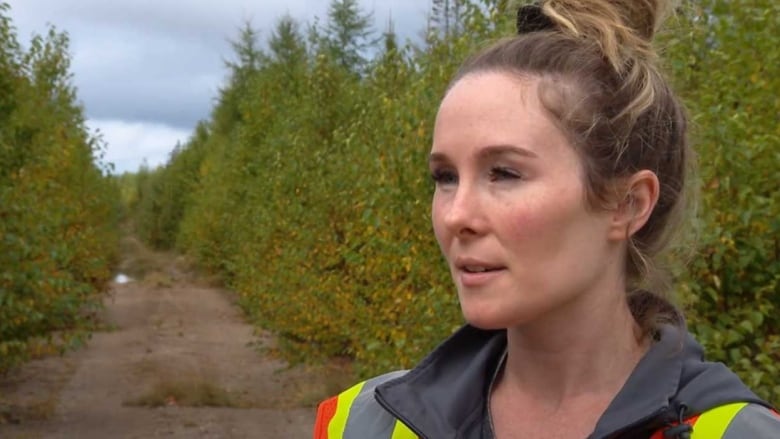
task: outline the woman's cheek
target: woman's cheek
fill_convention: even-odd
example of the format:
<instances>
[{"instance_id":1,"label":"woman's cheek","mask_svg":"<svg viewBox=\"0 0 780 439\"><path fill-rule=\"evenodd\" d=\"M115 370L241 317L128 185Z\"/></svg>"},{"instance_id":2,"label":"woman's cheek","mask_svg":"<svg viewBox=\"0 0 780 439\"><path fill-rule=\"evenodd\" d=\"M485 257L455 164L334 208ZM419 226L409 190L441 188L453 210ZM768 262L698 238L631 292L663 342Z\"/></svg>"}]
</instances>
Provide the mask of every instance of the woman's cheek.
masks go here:
<instances>
[{"instance_id":1,"label":"woman's cheek","mask_svg":"<svg viewBox=\"0 0 780 439\"><path fill-rule=\"evenodd\" d=\"M544 233L545 224L548 220L542 207L538 206L538 203L532 202L527 202L510 207L505 215L507 224L505 228L512 241L523 242L531 241L541 233Z\"/></svg>"},{"instance_id":2,"label":"woman's cheek","mask_svg":"<svg viewBox=\"0 0 780 439\"><path fill-rule=\"evenodd\" d=\"M444 224L444 211L441 198L434 195L432 203L431 216L432 223L434 234L441 250L445 252L446 228Z\"/></svg>"}]
</instances>

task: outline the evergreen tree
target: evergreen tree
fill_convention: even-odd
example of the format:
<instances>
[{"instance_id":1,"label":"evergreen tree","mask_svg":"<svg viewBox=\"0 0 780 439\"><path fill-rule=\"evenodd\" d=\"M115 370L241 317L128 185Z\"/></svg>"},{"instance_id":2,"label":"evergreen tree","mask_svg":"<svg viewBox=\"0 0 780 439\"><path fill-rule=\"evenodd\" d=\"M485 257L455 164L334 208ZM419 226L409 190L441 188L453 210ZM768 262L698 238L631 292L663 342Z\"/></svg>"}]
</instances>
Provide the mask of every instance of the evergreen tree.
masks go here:
<instances>
[{"instance_id":1,"label":"evergreen tree","mask_svg":"<svg viewBox=\"0 0 780 439\"><path fill-rule=\"evenodd\" d=\"M395 25L391 15L388 19L387 30L383 33L384 49L384 53L387 54L399 51L398 50L398 46L397 35L395 31Z\"/></svg>"},{"instance_id":2,"label":"evergreen tree","mask_svg":"<svg viewBox=\"0 0 780 439\"><path fill-rule=\"evenodd\" d=\"M459 36L463 30L462 21L465 7L462 0L432 0L431 10L428 25L429 31L435 32L440 37L446 39Z\"/></svg>"},{"instance_id":3,"label":"evergreen tree","mask_svg":"<svg viewBox=\"0 0 780 439\"><path fill-rule=\"evenodd\" d=\"M239 35L237 39L230 42L233 50L238 60L237 62L228 61L226 64L233 76L246 75L259 69L264 58L262 51L258 47L259 31L249 22L245 22L243 26L239 31Z\"/></svg>"},{"instance_id":4,"label":"evergreen tree","mask_svg":"<svg viewBox=\"0 0 780 439\"><path fill-rule=\"evenodd\" d=\"M270 55L272 60L277 63L287 66L293 66L298 65L306 60L306 45L303 37L301 33L299 24L291 16L287 15L281 18L277 23L274 31L269 40Z\"/></svg>"},{"instance_id":5,"label":"evergreen tree","mask_svg":"<svg viewBox=\"0 0 780 439\"><path fill-rule=\"evenodd\" d=\"M324 38L326 53L333 58L337 64L349 71L360 73L365 69L367 62L367 53L375 43L371 38L373 33L372 26L372 13L363 13L357 0L332 0L329 6L327 23Z\"/></svg>"},{"instance_id":6,"label":"evergreen tree","mask_svg":"<svg viewBox=\"0 0 780 439\"><path fill-rule=\"evenodd\" d=\"M225 63L229 71L228 85L220 89L219 93L218 104L213 110L214 130L220 133L229 133L236 123L242 121L242 116L239 110L239 101L248 94L250 79L260 70L262 65L267 61L267 57L258 46L259 31L252 27L251 23L246 22L239 32L239 37L231 42L237 61L226 61Z\"/></svg>"}]
</instances>

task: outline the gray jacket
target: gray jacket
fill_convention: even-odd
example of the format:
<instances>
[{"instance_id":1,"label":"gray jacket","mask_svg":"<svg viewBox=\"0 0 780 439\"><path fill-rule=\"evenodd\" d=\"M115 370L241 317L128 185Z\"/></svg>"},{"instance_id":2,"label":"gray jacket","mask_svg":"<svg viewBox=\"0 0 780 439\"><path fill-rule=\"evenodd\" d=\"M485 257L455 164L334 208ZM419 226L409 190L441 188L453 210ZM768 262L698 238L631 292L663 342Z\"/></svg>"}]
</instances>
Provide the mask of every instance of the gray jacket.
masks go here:
<instances>
[{"instance_id":1,"label":"gray jacket","mask_svg":"<svg viewBox=\"0 0 780 439\"><path fill-rule=\"evenodd\" d=\"M366 381L350 408L343 439L394 438L398 419L420 438L493 439L485 403L488 389L497 365L506 348L505 331L486 331L465 325L442 344L412 370L395 372ZM669 326L662 329L657 340L641 360L623 387L602 415L589 439L648 438L656 431L677 421L729 403L748 402L730 422L723 439L780 439L780 417L722 364L703 361L702 347L684 330Z\"/></svg>"}]
</instances>

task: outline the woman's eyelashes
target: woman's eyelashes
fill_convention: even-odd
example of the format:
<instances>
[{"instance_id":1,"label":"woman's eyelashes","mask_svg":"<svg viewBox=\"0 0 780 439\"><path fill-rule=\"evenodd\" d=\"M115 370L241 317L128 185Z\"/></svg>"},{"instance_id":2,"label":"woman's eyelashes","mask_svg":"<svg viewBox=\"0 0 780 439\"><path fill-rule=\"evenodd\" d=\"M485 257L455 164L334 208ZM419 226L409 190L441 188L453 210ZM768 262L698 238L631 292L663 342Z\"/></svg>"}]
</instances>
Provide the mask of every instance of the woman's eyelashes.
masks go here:
<instances>
[{"instance_id":1,"label":"woman's eyelashes","mask_svg":"<svg viewBox=\"0 0 780 439\"><path fill-rule=\"evenodd\" d=\"M490 181L515 180L523 179L523 175L518 171L511 168L505 167L497 166L491 168L489 173Z\"/></svg>"},{"instance_id":2,"label":"woman's eyelashes","mask_svg":"<svg viewBox=\"0 0 780 439\"><path fill-rule=\"evenodd\" d=\"M520 180L524 178L523 174L519 171L510 167L498 166L492 166L483 174L488 182L496 182ZM431 171L431 177L436 186L457 184L459 179L458 174L454 169L443 168L441 169L435 169Z\"/></svg>"},{"instance_id":3,"label":"woman's eyelashes","mask_svg":"<svg viewBox=\"0 0 780 439\"><path fill-rule=\"evenodd\" d=\"M436 185L446 185L453 184L457 183L458 179L457 174L453 170L445 169L435 169L431 171L431 177Z\"/></svg>"}]
</instances>

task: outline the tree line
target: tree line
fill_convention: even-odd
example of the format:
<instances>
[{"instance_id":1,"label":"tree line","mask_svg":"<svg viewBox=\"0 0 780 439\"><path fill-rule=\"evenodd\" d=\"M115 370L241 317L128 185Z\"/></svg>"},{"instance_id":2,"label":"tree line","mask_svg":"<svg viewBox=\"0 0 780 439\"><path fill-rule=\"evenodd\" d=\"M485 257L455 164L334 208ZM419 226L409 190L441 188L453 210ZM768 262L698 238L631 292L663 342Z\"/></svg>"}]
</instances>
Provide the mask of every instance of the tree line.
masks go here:
<instances>
[{"instance_id":1,"label":"tree line","mask_svg":"<svg viewBox=\"0 0 780 439\"><path fill-rule=\"evenodd\" d=\"M142 238L159 248L179 248L236 291L241 305L254 323L281 336L280 352L292 361L315 361L334 356L350 356L364 375L411 365L462 322L451 281L431 232L429 209L432 187L426 167L435 110L457 65L470 52L494 38L511 33L513 11L506 0L436 0L420 40L400 42L390 22L378 36L356 0L332 0L326 20L305 25L288 16L280 18L264 44L250 24L241 29L234 43L234 60L226 65L229 75L208 118L200 122L186 142L178 146L165 167L140 171L134 179L138 193L132 204ZM777 401L780 349L780 219L780 155L780 78L775 74L780 62L780 6L772 0L691 0L684 2L658 43L669 75L688 106L694 126L692 137L701 167L696 179L701 194L690 232L666 261L674 268L676 289L692 330L715 360L725 361L763 396Z\"/></svg>"},{"instance_id":2,"label":"tree line","mask_svg":"<svg viewBox=\"0 0 780 439\"><path fill-rule=\"evenodd\" d=\"M0 2L0 373L34 356L79 345L96 323L95 317L117 256L118 236L118 187L108 176L109 167L101 162L104 146L100 138L90 134L85 125L84 111L77 99L71 76L67 34L51 27L46 34L34 36L25 50L21 46L10 18L8 5Z\"/></svg>"}]
</instances>

